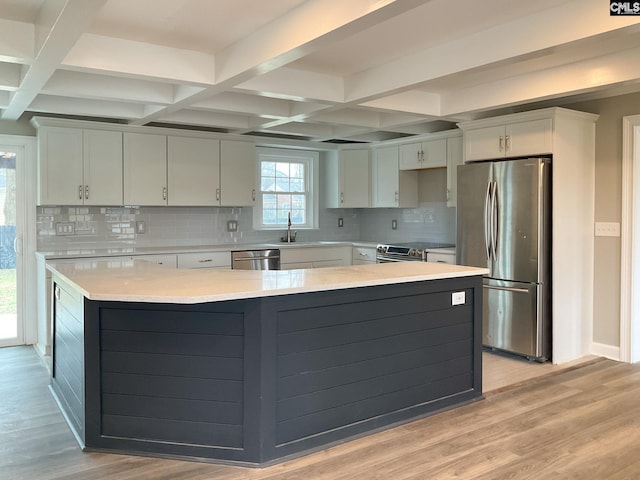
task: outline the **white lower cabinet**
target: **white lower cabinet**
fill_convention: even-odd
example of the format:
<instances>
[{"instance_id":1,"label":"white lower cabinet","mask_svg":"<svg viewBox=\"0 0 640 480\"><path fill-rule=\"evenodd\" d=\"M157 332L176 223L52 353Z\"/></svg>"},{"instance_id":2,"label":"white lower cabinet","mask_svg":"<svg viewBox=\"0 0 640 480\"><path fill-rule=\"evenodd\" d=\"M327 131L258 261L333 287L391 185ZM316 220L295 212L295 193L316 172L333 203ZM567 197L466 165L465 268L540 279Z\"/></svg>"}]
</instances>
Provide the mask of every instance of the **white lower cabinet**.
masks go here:
<instances>
[{"instance_id":1,"label":"white lower cabinet","mask_svg":"<svg viewBox=\"0 0 640 480\"><path fill-rule=\"evenodd\" d=\"M369 264L376 263L376 247L357 247L353 246L352 249L352 265L356 265Z\"/></svg>"},{"instance_id":2,"label":"white lower cabinet","mask_svg":"<svg viewBox=\"0 0 640 480\"><path fill-rule=\"evenodd\" d=\"M181 269L195 269L206 268L229 269L231 268L231 251L218 251L214 252L208 252L186 253L178 254L177 259L177 267Z\"/></svg>"},{"instance_id":3,"label":"white lower cabinet","mask_svg":"<svg viewBox=\"0 0 640 480\"><path fill-rule=\"evenodd\" d=\"M292 247L282 248L280 252L281 262L281 270L329 267L334 266L344 266L351 265L351 246L341 246L331 247Z\"/></svg>"}]
</instances>

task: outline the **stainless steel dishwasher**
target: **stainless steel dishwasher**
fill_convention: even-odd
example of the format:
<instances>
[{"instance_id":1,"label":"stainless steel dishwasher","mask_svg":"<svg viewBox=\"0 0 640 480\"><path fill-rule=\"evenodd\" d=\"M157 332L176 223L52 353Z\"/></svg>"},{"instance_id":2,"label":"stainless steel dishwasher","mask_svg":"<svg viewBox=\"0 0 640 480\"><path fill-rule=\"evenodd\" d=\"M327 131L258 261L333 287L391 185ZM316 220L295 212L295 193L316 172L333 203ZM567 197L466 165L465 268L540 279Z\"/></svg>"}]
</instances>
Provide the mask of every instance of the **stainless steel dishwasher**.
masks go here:
<instances>
[{"instance_id":1,"label":"stainless steel dishwasher","mask_svg":"<svg viewBox=\"0 0 640 480\"><path fill-rule=\"evenodd\" d=\"M233 251L231 252L232 260L232 269L249 270L280 270L280 249L261 249L259 250L249 250Z\"/></svg>"}]
</instances>

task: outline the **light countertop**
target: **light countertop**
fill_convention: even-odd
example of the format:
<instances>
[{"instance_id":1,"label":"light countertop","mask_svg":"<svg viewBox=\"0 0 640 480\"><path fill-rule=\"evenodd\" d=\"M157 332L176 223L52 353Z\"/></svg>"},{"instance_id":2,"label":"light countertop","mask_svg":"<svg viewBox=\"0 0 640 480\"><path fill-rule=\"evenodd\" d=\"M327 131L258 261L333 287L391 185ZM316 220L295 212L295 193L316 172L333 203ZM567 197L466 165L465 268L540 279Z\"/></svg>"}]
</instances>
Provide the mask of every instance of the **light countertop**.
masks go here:
<instances>
[{"instance_id":1,"label":"light countertop","mask_svg":"<svg viewBox=\"0 0 640 480\"><path fill-rule=\"evenodd\" d=\"M81 260L74 262L49 260L46 268L70 281L89 300L190 304L342 289L481 275L488 273L488 269L438 263L404 262L294 270L254 271L215 269L202 269L186 270L169 268L143 261L97 260L99 261Z\"/></svg>"},{"instance_id":2,"label":"light countertop","mask_svg":"<svg viewBox=\"0 0 640 480\"><path fill-rule=\"evenodd\" d=\"M90 247L72 248L64 250L57 250L39 251L35 254L46 260L68 258L88 258L118 256L165 254L172 254L206 252L274 248L284 249L289 248L307 248L333 246L349 246L376 248L377 244L372 242L360 241L310 241L308 242L296 242L288 243L284 242L239 244L220 244L204 246L150 247L124 246L120 247Z\"/></svg>"}]
</instances>

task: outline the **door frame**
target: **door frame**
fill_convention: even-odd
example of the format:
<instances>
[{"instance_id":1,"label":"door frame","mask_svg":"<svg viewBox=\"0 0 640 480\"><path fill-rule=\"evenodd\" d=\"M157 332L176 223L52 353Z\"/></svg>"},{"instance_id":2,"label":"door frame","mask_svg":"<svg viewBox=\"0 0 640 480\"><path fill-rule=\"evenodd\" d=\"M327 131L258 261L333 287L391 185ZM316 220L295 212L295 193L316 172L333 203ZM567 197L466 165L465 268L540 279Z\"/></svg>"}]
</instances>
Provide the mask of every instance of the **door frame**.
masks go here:
<instances>
[{"instance_id":1,"label":"door frame","mask_svg":"<svg viewBox=\"0 0 640 480\"><path fill-rule=\"evenodd\" d=\"M22 254L16 256L16 261L21 263L21 268L16 267L21 274L17 276L17 304L18 322L21 322L22 338L23 343L29 345L37 343L37 299L26 300L27 292L36 292L36 261L35 257L36 245L36 181L37 177L36 164L36 142L34 136L10 135L0 134L0 145L16 149L17 155L16 169L17 197L16 223L21 223L22 228L16 231L17 248L21 250Z\"/></svg>"},{"instance_id":2,"label":"door frame","mask_svg":"<svg viewBox=\"0 0 640 480\"><path fill-rule=\"evenodd\" d=\"M620 360L626 362L635 362L640 361L640 114L623 117L622 189L621 236L621 283L620 306Z\"/></svg>"}]
</instances>

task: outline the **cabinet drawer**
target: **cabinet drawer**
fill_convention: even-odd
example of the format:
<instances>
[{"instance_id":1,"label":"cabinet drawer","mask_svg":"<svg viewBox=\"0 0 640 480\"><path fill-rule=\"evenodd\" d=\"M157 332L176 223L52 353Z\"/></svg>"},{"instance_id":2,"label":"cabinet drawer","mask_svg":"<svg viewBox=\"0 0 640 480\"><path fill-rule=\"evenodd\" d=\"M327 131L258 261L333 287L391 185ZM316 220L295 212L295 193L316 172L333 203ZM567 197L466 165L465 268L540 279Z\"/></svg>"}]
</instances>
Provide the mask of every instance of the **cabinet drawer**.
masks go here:
<instances>
[{"instance_id":1,"label":"cabinet drawer","mask_svg":"<svg viewBox=\"0 0 640 480\"><path fill-rule=\"evenodd\" d=\"M427 252L427 263L440 263L455 264L455 260L456 258L455 254L451 253L435 253Z\"/></svg>"},{"instance_id":2,"label":"cabinet drawer","mask_svg":"<svg viewBox=\"0 0 640 480\"><path fill-rule=\"evenodd\" d=\"M376 263L376 248L370 247L352 247L352 264L372 263Z\"/></svg>"},{"instance_id":3,"label":"cabinet drawer","mask_svg":"<svg viewBox=\"0 0 640 480\"><path fill-rule=\"evenodd\" d=\"M185 269L210 268L231 268L231 251L218 251L216 252L190 253L180 254L178 256L178 268Z\"/></svg>"}]
</instances>

